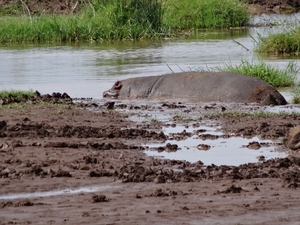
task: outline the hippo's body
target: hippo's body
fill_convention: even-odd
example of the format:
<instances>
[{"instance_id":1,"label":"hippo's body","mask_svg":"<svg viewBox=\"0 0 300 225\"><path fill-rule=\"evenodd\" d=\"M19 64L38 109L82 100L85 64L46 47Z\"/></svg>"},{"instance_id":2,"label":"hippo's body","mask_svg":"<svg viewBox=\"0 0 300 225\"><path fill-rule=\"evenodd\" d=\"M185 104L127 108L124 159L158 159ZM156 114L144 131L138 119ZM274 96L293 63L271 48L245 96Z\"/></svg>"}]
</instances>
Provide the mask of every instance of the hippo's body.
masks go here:
<instances>
[{"instance_id":1,"label":"hippo's body","mask_svg":"<svg viewBox=\"0 0 300 225\"><path fill-rule=\"evenodd\" d=\"M103 97L133 100L131 99L147 99L151 100L155 99L168 100L181 100L185 99L194 102L207 102L214 101L225 102L248 103L256 102L265 105L283 105L287 103L283 96L272 86L264 81L254 77L228 72L182 72L157 76L141 77L131 78L116 82L111 89L103 93Z\"/></svg>"}]
</instances>

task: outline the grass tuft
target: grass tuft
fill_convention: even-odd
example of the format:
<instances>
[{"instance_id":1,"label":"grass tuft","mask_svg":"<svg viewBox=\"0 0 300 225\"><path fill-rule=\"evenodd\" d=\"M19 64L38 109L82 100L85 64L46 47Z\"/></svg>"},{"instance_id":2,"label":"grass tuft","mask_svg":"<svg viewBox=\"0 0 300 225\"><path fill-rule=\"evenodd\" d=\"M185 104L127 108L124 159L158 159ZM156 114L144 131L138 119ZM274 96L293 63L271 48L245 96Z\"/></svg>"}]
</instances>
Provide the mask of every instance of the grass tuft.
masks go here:
<instances>
[{"instance_id":1,"label":"grass tuft","mask_svg":"<svg viewBox=\"0 0 300 225\"><path fill-rule=\"evenodd\" d=\"M194 28L223 28L244 26L247 25L250 17L245 4L238 0L199 0L195 1L179 0L164 0L163 5L165 10L164 19L164 23L169 26L173 28L187 29Z\"/></svg>"},{"instance_id":2,"label":"grass tuft","mask_svg":"<svg viewBox=\"0 0 300 225\"><path fill-rule=\"evenodd\" d=\"M293 95L292 102L294 104L300 104L300 85L299 83L295 85L293 90L292 97Z\"/></svg>"},{"instance_id":3,"label":"grass tuft","mask_svg":"<svg viewBox=\"0 0 300 225\"><path fill-rule=\"evenodd\" d=\"M23 98L24 95L27 95L29 97L33 97L34 95L34 91L30 90L29 91L15 90L3 90L1 91L0 92L0 98L4 99L11 98L16 98L20 99Z\"/></svg>"},{"instance_id":4,"label":"grass tuft","mask_svg":"<svg viewBox=\"0 0 300 225\"><path fill-rule=\"evenodd\" d=\"M267 37L259 37L259 42L256 51L263 53L284 54L292 54L299 55L300 53L300 27L297 28L291 31L284 33L274 34L270 35Z\"/></svg>"},{"instance_id":5,"label":"grass tuft","mask_svg":"<svg viewBox=\"0 0 300 225\"><path fill-rule=\"evenodd\" d=\"M243 60L242 60L241 64L234 66L230 64L225 64L225 68L218 68L218 70L234 72L251 76L256 77L267 82L277 88L280 87L290 87L294 86L297 73L299 72L299 68L297 66L296 62L290 61L284 70L278 68L268 64L261 60L261 61L255 63L251 63L247 61Z\"/></svg>"}]
</instances>

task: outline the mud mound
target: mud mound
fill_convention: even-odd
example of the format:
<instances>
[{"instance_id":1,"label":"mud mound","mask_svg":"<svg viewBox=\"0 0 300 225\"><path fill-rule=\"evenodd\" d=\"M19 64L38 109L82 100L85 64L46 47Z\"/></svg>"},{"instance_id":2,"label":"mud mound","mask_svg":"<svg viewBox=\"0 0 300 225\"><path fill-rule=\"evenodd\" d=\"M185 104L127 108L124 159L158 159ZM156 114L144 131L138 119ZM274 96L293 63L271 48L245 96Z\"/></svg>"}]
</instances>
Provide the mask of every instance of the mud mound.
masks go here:
<instances>
[{"instance_id":1,"label":"mud mound","mask_svg":"<svg viewBox=\"0 0 300 225\"><path fill-rule=\"evenodd\" d=\"M137 165L128 165L121 167L117 173L119 174L119 178L124 182L152 182L161 183L172 182L170 183L179 182L192 182L204 180L228 179L238 179L236 180L259 178L279 178L283 181L284 185L290 185L290 183L295 183L298 185L300 181L300 175L297 173L300 168L300 159L296 157L287 157L289 158L277 159L272 159L264 162L243 164L239 166L217 166L215 165L205 166L200 162L192 164L182 161L172 160L168 160L161 162L157 162L155 163L165 167L166 165L179 166L179 171L176 172L171 169L162 169L162 167L156 166L156 167Z\"/></svg>"},{"instance_id":2,"label":"mud mound","mask_svg":"<svg viewBox=\"0 0 300 225\"><path fill-rule=\"evenodd\" d=\"M13 95L8 95L8 97L6 98L0 98L0 105L5 105L13 103L17 103L28 102L34 103L41 102L56 103L71 104L73 103L71 97L66 93L60 94L62 93L57 92L53 92L52 95L48 94L42 95L37 91L36 90L33 96L26 94L22 94L22 95L18 97L14 97Z\"/></svg>"},{"instance_id":3,"label":"mud mound","mask_svg":"<svg viewBox=\"0 0 300 225\"><path fill-rule=\"evenodd\" d=\"M48 137L65 137L70 138L74 137L79 138L107 138L111 139L116 138L126 138L131 139L139 137L142 138L147 139L166 140L166 135L162 132L156 132L143 129L129 128L110 127L104 126L99 127L87 126L79 126L67 125L56 127L50 125L44 122L40 123L31 122L27 123L18 123L14 125L6 125L6 121L1 121L3 131L0 132L0 136L5 137L37 137L41 138Z\"/></svg>"}]
</instances>

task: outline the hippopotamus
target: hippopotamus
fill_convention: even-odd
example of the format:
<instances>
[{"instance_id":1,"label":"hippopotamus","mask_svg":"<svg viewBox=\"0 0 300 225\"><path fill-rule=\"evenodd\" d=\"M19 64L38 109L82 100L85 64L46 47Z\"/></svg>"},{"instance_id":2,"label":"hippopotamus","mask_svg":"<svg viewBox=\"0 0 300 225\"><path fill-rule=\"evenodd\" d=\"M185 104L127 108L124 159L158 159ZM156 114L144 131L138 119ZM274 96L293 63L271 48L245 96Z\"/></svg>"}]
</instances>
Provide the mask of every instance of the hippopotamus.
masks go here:
<instances>
[{"instance_id":1,"label":"hippopotamus","mask_svg":"<svg viewBox=\"0 0 300 225\"><path fill-rule=\"evenodd\" d=\"M134 99L159 100L185 100L193 102L217 102L240 103L259 103L262 105L282 105L287 104L285 99L273 86L262 80L254 77L230 72L182 72L155 76L139 77L131 78L119 81L116 81L112 88L107 91L103 92L103 97L108 98L133 100Z\"/></svg>"}]
</instances>

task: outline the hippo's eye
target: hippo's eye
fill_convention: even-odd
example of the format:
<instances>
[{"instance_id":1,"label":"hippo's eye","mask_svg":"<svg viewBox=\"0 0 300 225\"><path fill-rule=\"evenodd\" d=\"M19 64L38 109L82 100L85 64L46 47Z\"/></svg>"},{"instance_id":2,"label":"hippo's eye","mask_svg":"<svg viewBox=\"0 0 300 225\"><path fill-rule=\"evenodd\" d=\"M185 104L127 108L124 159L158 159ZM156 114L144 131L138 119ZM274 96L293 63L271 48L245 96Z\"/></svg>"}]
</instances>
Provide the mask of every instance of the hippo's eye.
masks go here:
<instances>
[{"instance_id":1,"label":"hippo's eye","mask_svg":"<svg viewBox=\"0 0 300 225\"><path fill-rule=\"evenodd\" d=\"M116 81L115 85L115 89L120 89L122 86L120 81Z\"/></svg>"}]
</instances>

